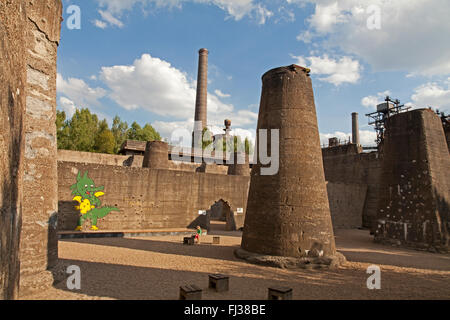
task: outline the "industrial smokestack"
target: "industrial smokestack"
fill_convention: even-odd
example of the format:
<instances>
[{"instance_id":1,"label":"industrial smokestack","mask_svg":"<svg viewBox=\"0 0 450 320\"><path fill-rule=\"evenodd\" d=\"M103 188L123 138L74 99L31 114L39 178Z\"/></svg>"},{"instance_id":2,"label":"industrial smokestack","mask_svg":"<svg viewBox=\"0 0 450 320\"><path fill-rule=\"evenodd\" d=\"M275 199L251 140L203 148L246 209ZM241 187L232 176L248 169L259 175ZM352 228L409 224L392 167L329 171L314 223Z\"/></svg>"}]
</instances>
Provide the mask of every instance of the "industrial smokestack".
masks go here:
<instances>
[{"instance_id":1,"label":"industrial smokestack","mask_svg":"<svg viewBox=\"0 0 450 320\"><path fill-rule=\"evenodd\" d=\"M352 112L352 143L358 145L359 147L360 143L359 126L359 122L358 113L354 112L353 114Z\"/></svg>"},{"instance_id":2,"label":"industrial smokestack","mask_svg":"<svg viewBox=\"0 0 450 320\"><path fill-rule=\"evenodd\" d=\"M198 69L197 90L196 104L195 115L196 126L193 131L201 131L207 127L207 91L208 69L208 50L203 48L199 50L199 65Z\"/></svg>"},{"instance_id":3,"label":"industrial smokestack","mask_svg":"<svg viewBox=\"0 0 450 320\"><path fill-rule=\"evenodd\" d=\"M261 102L259 114L258 129L280 128L279 146L275 146L274 142L268 142L272 155L279 151L279 161L281 165L276 175L263 175L262 171L266 166L259 157L252 170L247 210L241 248L248 252L264 255L305 258L305 262L313 251L319 250L323 256L331 258L336 255L336 250L325 179L312 83L306 69L298 66L292 65L271 70L264 75Z\"/></svg>"}]
</instances>

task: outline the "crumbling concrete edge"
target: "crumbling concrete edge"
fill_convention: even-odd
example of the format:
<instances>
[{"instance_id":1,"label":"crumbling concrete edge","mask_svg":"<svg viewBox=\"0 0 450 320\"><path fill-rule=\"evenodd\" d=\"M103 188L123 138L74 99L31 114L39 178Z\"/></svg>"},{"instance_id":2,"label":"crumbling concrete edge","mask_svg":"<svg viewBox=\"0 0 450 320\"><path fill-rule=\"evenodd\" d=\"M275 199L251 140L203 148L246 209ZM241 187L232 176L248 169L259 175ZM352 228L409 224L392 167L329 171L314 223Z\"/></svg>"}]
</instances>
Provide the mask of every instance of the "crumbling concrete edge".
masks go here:
<instances>
[{"instance_id":1,"label":"crumbling concrete edge","mask_svg":"<svg viewBox=\"0 0 450 320\"><path fill-rule=\"evenodd\" d=\"M265 255L249 252L241 248L239 248L234 251L235 256L250 263L260 265L285 269L336 269L346 263L347 261L344 255L338 252L333 256L312 257L312 256L298 258L292 257L288 257Z\"/></svg>"}]
</instances>

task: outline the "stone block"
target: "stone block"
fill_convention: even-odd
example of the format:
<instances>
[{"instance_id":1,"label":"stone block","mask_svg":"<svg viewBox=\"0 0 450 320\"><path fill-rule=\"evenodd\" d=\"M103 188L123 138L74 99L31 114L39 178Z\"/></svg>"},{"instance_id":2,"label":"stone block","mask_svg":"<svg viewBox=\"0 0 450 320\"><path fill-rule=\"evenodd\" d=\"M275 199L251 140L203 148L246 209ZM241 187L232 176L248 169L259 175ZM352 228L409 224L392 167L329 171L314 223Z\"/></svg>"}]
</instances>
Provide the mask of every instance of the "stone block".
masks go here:
<instances>
[{"instance_id":1,"label":"stone block","mask_svg":"<svg viewBox=\"0 0 450 320\"><path fill-rule=\"evenodd\" d=\"M217 292L225 292L229 290L229 277L225 275L217 274L212 274L214 275L209 275L209 288L214 290Z\"/></svg>"},{"instance_id":2,"label":"stone block","mask_svg":"<svg viewBox=\"0 0 450 320\"><path fill-rule=\"evenodd\" d=\"M284 287L272 287L268 288L268 300L292 300L292 294L293 292L292 288Z\"/></svg>"},{"instance_id":3,"label":"stone block","mask_svg":"<svg viewBox=\"0 0 450 320\"><path fill-rule=\"evenodd\" d=\"M201 300L202 298L202 289L193 284L191 285L181 286L180 289L180 293L179 300Z\"/></svg>"}]
</instances>

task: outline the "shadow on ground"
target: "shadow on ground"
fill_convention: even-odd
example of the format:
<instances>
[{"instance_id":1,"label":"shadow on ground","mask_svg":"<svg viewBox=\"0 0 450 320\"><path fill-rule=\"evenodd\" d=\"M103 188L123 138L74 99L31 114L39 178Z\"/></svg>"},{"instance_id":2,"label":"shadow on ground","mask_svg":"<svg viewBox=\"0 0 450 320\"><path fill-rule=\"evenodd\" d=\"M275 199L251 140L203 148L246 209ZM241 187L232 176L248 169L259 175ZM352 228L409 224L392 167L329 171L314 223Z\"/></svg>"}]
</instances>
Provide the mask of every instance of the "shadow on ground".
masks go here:
<instances>
[{"instance_id":1,"label":"shadow on ground","mask_svg":"<svg viewBox=\"0 0 450 320\"><path fill-rule=\"evenodd\" d=\"M60 240L60 241L86 244L90 244L109 247L114 247L146 251L172 255L177 255L204 258L233 261L239 261L234 255L234 249L236 249L240 246L218 246L211 243L212 240L206 240L203 238L200 243L193 246L184 245L181 236L179 242L161 241L152 240L149 238L142 239L120 238L100 238L84 239ZM210 247L213 246L215 250L205 250L205 247Z\"/></svg>"},{"instance_id":2,"label":"shadow on ground","mask_svg":"<svg viewBox=\"0 0 450 320\"><path fill-rule=\"evenodd\" d=\"M208 289L208 273L134 266L70 260L61 260L66 265L78 265L81 270L81 288L76 293L97 297L105 297L123 300L177 300L179 296L179 286L189 284L195 284L203 289L203 300L267 300L267 291L270 286L286 286L292 288L294 292L293 298L297 300L320 299L356 299L449 299L447 287L444 282L449 277L386 272L382 274L382 290L369 290L366 286L367 276L365 270L345 269L334 271L321 271L281 272L277 269L269 268L260 268L249 266L221 268L216 271L230 275L230 292L218 293ZM65 281L55 285L56 289L68 291Z\"/></svg>"},{"instance_id":3,"label":"shadow on ground","mask_svg":"<svg viewBox=\"0 0 450 320\"><path fill-rule=\"evenodd\" d=\"M389 245L385 245L373 242L373 238L368 231L362 230L339 230L335 231L337 248L340 252L344 254L348 261L374 264L379 265L388 265L400 267L430 270L450 271L450 254L443 254L433 253L400 247L394 247Z\"/></svg>"}]
</instances>

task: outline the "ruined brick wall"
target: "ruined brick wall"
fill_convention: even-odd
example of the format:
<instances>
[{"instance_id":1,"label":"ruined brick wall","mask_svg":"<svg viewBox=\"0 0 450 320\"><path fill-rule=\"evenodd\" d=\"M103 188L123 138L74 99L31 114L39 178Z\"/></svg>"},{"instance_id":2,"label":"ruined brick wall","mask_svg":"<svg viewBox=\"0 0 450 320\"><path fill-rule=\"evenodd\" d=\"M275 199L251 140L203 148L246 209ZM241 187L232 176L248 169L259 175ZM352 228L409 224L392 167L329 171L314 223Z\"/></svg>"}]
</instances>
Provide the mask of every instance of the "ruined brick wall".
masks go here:
<instances>
[{"instance_id":1,"label":"ruined brick wall","mask_svg":"<svg viewBox=\"0 0 450 320\"><path fill-rule=\"evenodd\" d=\"M440 120L435 113L427 109L412 111L394 116L388 119L383 149L383 168L379 201L378 206L378 219L375 240L385 242L424 248L431 250L447 251L449 247L450 175L450 158L443 128Z\"/></svg>"},{"instance_id":2,"label":"ruined brick wall","mask_svg":"<svg viewBox=\"0 0 450 320\"><path fill-rule=\"evenodd\" d=\"M73 208L76 204L72 199L70 188L76 181L76 176L79 171L83 173L87 171L96 184L105 186L105 195L101 198L103 206L114 206L119 208L121 212L113 212L98 222L98 227L102 230L141 230L157 228L186 228L196 221L200 221L198 210L208 210L220 199L230 204L237 229L243 226L244 220L244 215L237 212L240 207L246 210L249 181L249 177L175 171L171 170L158 170L143 168L136 168L65 162L58 162L58 168L59 205L58 220L59 230L74 230L77 224L78 212Z\"/></svg>"},{"instance_id":3,"label":"ruined brick wall","mask_svg":"<svg viewBox=\"0 0 450 320\"><path fill-rule=\"evenodd\" d=\"M365 198L359 198L360 200L364 199L362 215L362 226L368 228L372 227L373 223L376 219L377 202L380 182L381 170L381 162L377 152L367 153L362 153L361 148L357 148L356 145L344 145L336 147L322 149L325 174L327 182L360 185L362 190L367 190L367 194ZM340 213L336 212L336 206L332 212L333 215L342 214L348 214L344 212ZM358 212L354 211L352 215L357 216ZM339 192L338 188L335 192Z\"/></svg>"},{"instance_id":4,"label":"ruined brick wall","mask_svg":"<svg viewBox=\"0 0 450 320\"><path fill-rule=\"evenodd\" d=\"M25 1L0 1L0 8L0 178L0 294L0 299L15 299L18 294L19 268L19 244L21 224L23 149L24 138L23 133L22 116L25 106L25 83L26 79L25 68L25 31L23 27L26 23Z\"/></svg>"},{"instance_id":5,"label":"ruined brick wall","mask_svg":"<svg viewBox=\"0 0 450 320\"><path fill-rule=\"evenodd\" d=\"M68 150L58 150L58 161L88 163L121 166L125 166L142 167L143 156L134 156L134 159L130 160L131 156L105 154L85 152L74 151Z\"/></svg>"},{"instance_id":6,"label":"ruined brick wall","mask_svg":"<svg viewBox=\"0 0 450 320\"><path fill-rule=\"evenodd\" d=\"M25 42L27 47L24 57L26 64L26 86L25 90L26 98L24 118L25 144L24 163L22 233L20 244L20 253L21 267L20 288L21 294L25 294L30 290L39 289L52 284L53 280L51 274L47 269L53 267L57 261L57 245L56 224L58 205L57 196L58 192L57 183L57 150L55 117L56 119L56 74L57 48L59 43L62 11L62 4L60 0L27 0L26 4L27 20L24 26L26 30Z\"/></svg>"},{"instance_id":7,"label":"ruined brick wall","mask_svg":"<svg viewBox=\"0 0 450 320\"><path fill-rule=\"evenodd\" d=\"M65 150L58 150L58 161L63 162L71 162L82 163L97 164L115 166L121 166L141 168L143 167L143 162L144 156L131 156L115 155L94 153ZM168 169L176 171L197 172L202 165L198 163L184 162L170 160ZM226 175L229 167L222 165L216 165L212 164L207 166L206 171L207 173L222 174ZM248 168L248 173L251 171Z\"/></svg>"}]
</instances>

